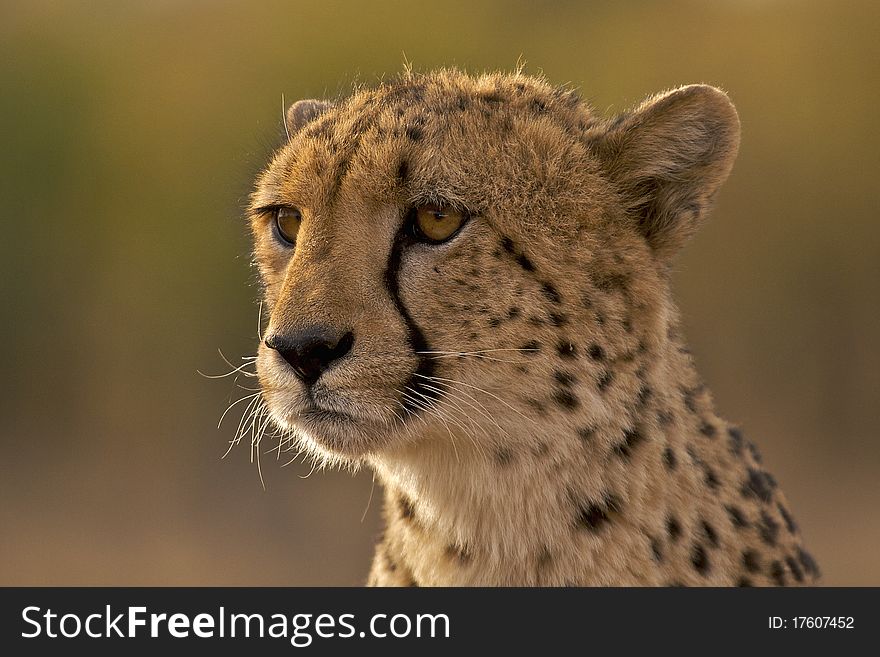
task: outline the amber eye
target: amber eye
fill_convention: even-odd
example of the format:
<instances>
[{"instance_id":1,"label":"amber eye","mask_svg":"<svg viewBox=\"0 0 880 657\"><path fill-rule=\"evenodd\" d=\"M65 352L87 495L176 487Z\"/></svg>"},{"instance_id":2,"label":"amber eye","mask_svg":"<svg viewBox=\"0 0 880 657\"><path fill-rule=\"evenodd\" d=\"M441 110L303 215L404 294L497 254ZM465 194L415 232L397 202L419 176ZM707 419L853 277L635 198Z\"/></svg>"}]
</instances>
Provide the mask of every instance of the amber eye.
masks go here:
<instances>
[{"instance_id":1,"label":"amber eye","mask_svg":"<svg viewBox=\"0 0 880 657\"><path fill-rule=\"evenodd\" d=\"M449 208L444 208L438 205L428 204L413 209L412 229L415 237L427 242L436 243L444 242L454 236L463 225L468 217L465 213Z\"/></svg>"},{"instance_id":2,"label":"amber eye","mask_svg":"<svg viewBox=\"0 0 880 657\"><path fill-rule=\"evenodd\" d=\"M276 233L280 239L290 245L295 244L297 234L299 230L302 218L300 211L294 207L286 206L281 206L276 209L274 215L274 222Z\"/></svg>"}]
</instances>

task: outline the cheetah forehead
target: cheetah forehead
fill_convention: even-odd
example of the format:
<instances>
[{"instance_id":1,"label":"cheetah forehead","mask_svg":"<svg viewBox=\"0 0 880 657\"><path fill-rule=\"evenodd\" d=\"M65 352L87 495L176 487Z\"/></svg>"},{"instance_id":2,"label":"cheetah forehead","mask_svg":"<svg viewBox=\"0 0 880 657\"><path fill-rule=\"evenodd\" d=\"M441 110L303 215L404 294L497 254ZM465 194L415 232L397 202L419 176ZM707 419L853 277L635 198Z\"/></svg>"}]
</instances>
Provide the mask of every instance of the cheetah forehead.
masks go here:
<instances>
[{"instance_id":1,"label":"cheetah forehead","mask_svg":"<svg viewBox=\"0 0 880 657\"><path fill-rule=\"evenodd\" d=\"M560 229L574 217L588 217L604 191L589 149L590 137L602 124L572 89L552 86L539 77L497 73L474 77L452 69L423 74L408 74L370 89L361 89L334 103L307 101L308 106L294 106L288 114L288 142L283 145L260 184L254 204L269 205L278 196L293 202L328 206L345 196L346 185L361 204L440 202L481 214L488 212L534 227Z\"/></svg>"}]
</instances>

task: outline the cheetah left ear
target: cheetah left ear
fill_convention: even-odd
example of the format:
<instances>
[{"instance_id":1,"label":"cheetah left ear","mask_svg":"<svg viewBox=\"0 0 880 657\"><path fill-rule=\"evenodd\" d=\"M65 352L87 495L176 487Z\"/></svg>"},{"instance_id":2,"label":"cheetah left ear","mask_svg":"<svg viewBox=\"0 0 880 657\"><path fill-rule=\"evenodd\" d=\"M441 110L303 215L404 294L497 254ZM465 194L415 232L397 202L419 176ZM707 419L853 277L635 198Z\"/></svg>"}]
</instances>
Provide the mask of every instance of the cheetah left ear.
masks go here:
<instances>
[{"instance_id":1,"label":"cheetah left ear","mask_svg":"<svg viewBox=\"0 0 880 657\"><path fill-rule=\"evenodd\" d=\"M697 229L707 213L713 197L730 172L738 150L740 131L739 119L732 103L724 92L708 85L690 85L649 98L635 110L618 118L594 143L603 168L623 196L625 205L659 259L669 261Z\"/></svg>"},{"instance_id":2,"label":"cheetah left ear","mask_svg":"<svg viewBox=\"0 0 880 657\"><path fill-rule=\"evenodd\" d=\"M310 99L308 100L300 100L294 103L287 109L285 117L285 127L289 136L297 132L308 123L315 119L332 107L332 102Z\"/></svg>"}]
</instances>

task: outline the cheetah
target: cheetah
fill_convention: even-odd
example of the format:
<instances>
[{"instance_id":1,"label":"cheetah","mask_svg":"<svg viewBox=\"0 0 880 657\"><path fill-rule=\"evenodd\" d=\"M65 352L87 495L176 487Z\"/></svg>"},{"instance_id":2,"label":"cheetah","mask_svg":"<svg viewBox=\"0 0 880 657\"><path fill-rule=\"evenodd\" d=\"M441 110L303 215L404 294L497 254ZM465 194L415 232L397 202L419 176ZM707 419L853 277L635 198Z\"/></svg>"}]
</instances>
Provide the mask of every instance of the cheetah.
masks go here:
<instances>
[{"instance_id":1,"label":"cheetah","mask_svg":"<svg viewBox=\"0 0 880 657\"><path fill-rule=\"evenodd\" d=\"M670 289L671 262L704 219L738 152L739 118L726 93L707 85L684 86L655 96L613 119L599 116L572 90L520 72L477 75L446 69L403 74L335 101L299 100L286 111L284 142L257 180L248 211L267 324L257 355L257 374L267 411L287 442L330 466L370 467L383 486L385 530L376 548L367 584L381 586L739 586L816 584L820 574L776 481L738 427L719 417L686 345Z\"/></svg>"}]
</instances>

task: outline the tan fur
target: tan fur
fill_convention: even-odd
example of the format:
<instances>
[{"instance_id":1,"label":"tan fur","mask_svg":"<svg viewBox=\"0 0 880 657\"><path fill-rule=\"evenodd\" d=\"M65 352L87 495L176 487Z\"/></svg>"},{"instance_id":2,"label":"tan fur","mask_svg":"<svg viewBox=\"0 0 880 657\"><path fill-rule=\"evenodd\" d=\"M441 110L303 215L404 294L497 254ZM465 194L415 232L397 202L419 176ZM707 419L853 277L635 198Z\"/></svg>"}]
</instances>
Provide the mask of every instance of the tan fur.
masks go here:
<instances>
[{"instance_id":1,"label":"tan fur","mask_svg":"<svg viewBox=\"0 0 880 657\"><path fill-rule=\"evenodd\" d=\"M713 196L732 168L739 140L739 121L727 96L712 87L690 85L650 99L632 112L609 121L596 116L574 93L521 74L472 76L447 70L425 75L409 75L332 104L301 100L287 115L289 138L258 181L250 215L270 319L266 334L292 335L318 323L354 332L353 350L324 373L309 393L277 353L261 345L257 370L273 420L308 452L334 464L370 465L385 487L386 532L378 547L368 582L378 585L742 585L813 583L818 575L772 477L763 470L753 447L716 414L681 337L667 274L671 258L705 218ZM454 239L438 246L406 242L398 238L410 207L436 202L469 212L472 218ZM292 205L304 214L295 249L280 244L271 231L272 207ZM431 353L417 353L414 325ZM420 366L431 375L431 380L412 376Z\"/></svg>"}]
</instances>

